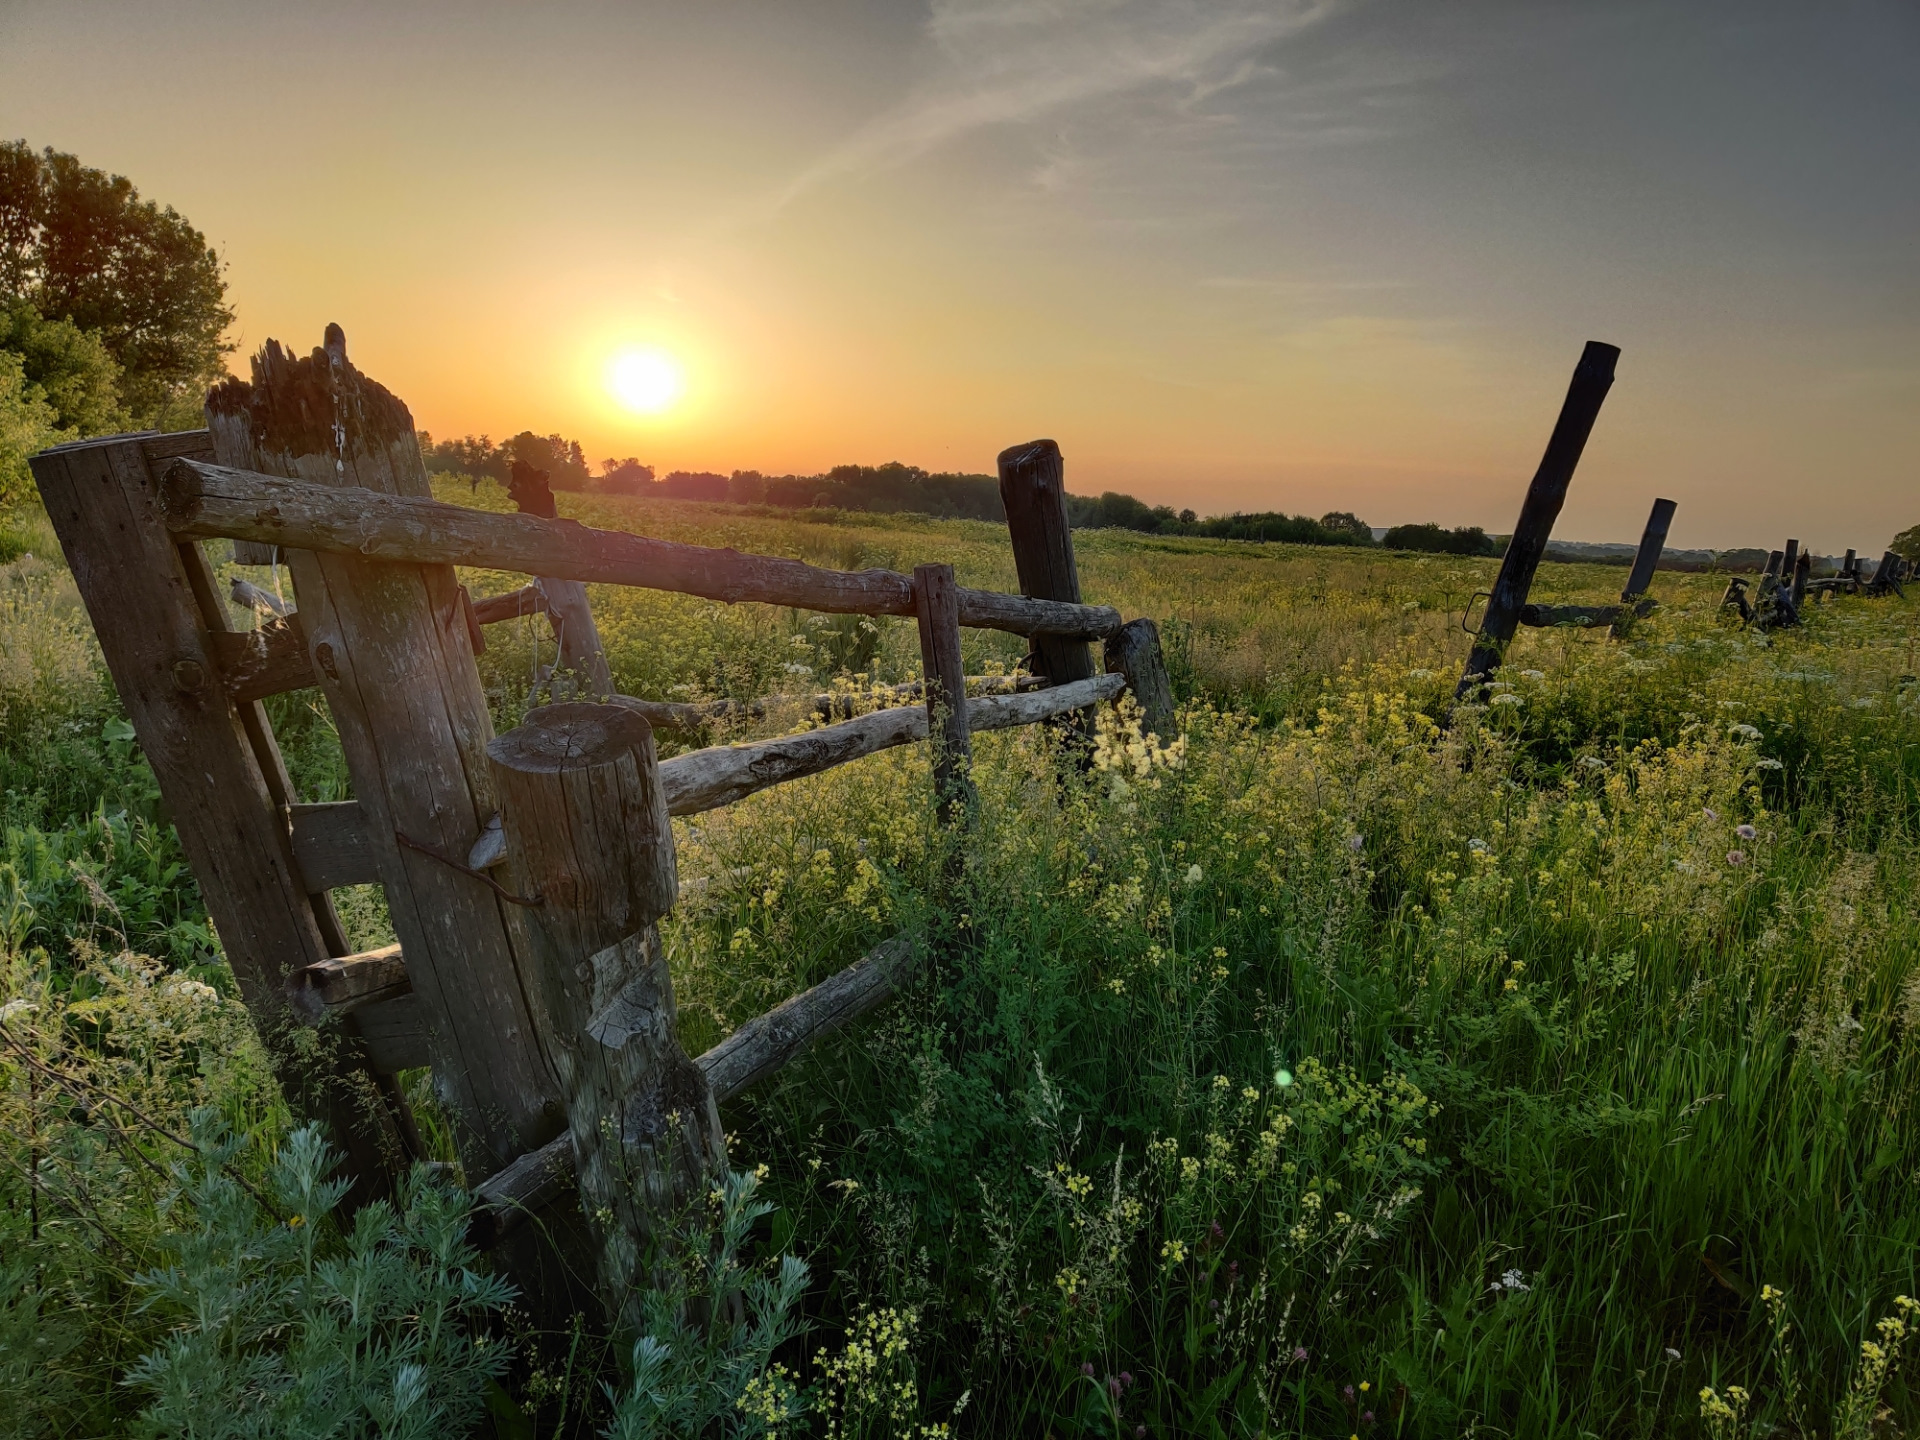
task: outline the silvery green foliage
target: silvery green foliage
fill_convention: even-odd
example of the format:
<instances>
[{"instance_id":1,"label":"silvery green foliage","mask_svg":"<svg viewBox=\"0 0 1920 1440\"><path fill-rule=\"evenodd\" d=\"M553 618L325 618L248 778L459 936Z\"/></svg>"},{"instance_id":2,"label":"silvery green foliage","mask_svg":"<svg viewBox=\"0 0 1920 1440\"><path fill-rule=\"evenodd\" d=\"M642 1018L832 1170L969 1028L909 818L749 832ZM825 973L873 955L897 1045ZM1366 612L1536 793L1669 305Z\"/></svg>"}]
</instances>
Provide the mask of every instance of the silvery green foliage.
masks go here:
<instances>
[{"instance_id":1,"label":"silvery green foliage","mask_svg":"<svg viewBox=\"0 0 1920 1440\"><path fill-rule=\"evenodd\" d=\"M644 1331L634 1345L632 1383L621 1390L608 1389L615 1415L606 1440L671 1440L704 1435L755 1436L768 1434L804 1413L805 1400L783 1368L772 1364L773 1351L804 1328L793 1312L808 1282L808 1266L793 1255L783 1255L773 1267L742 1265L739 1256L752 1224L775 1207L755 1198L759 1182L755 1174L731 1173L719 1193L719 1216L704 1263L680 1272L676 1282L646 1294ZM702 1314L710 1318L689 1322L687 1316Z\"/></svg>"},{"instance_id":2,"label":"silvery green foliage","mask_svg":"<svg viewBox=\"0 0 1920 1440\"><path fill-rule=\"evenodd\" d=\"M467 1195L416 1171L397 1200L364 1206L343 1235L330 1219L348 1184L326 1178L338 1159L313 1124L288 1136L262 1186L270 1211L225 1169L244 1147L210 1110L194 1114L195 1157L173 1166L176 1189L171 1201L185 1222L165 1240L174 1263L136 1278L152 1306L178 1314L180 1327L135 1367L127 1383L154 1397L139 1419L142 1433L188 1440L361 1440L439 1440L468 1433L481 1415L485 1385L500 1374L509 1359L506 1346L477 1332L479 1323L513 1299L509 1284L475 1272L467 1236Z\"/></svg>"}]
</instances>

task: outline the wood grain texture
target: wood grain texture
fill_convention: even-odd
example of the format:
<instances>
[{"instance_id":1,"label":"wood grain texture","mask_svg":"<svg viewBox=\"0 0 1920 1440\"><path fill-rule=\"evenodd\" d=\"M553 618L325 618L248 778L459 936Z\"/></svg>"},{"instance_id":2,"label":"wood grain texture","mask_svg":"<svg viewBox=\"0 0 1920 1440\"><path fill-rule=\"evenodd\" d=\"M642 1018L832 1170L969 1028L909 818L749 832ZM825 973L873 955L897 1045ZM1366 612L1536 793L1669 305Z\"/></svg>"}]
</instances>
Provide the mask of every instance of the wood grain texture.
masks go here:
<instances>
[{"instance_id":1,"label":"wood grain texture","mask_svg":"<svg viewBox=\"0 0 1920 1440\"><path fill-rule=\"evenodd\" d=\"M1592 340L1585 347L1539 467L1531 481L1475 641L1456 689L1456 697L1467 697L1497 669L1519 623L1519 617L1586 442L1613 381L1619 348Z\"/></svg>"},{"instance_id":2,"label":"wood grain texture","mask_svg":"<svg viewBox=\"0 0 1920 1440\"><path fill-rule=\"evenodd\" d=\"M160 437L87 441L33 457L31 468L123 703L163 795L236 980L292 1109L321 1120L346 1156L353 1204L390 1192L411 1157L364 1051L350 1034L317 1052L290 1043L292 1021L284 987L288 972L329 954L321 918L295 865L288 829L279 807L286 783L268 734L264 753L249 732L249 707L236 705L221 684L213 640L226 623L196 547L181 547L164 525L145 453ZM204 611L199 592L204 589L214 608Z\"/></svg>"},{"instance_id":3,"label":"wood grain texture","mask_svg":"<svg viewBox=\"0 0 1920 1440\"><path fill-rule=\"evenodd\" d=\"M290 972L287 983L290 1007L304 1024L318 1025L331 1015L340 1017L375 1003L412 993L400 945L395 944L373 950L326 958Z\"/></svg>"},{"instance_id":4,"label":"wood grain texture","mask_svg":"<svg viewBox=\"0 0 1920 1440\"><path fill-rule=\"evenodd\" d=\"M370 847L429 1040L436 1088L450 1115L463 1167L475 1180L553 1137L565 1122L557 1082L539 1049L515 945L526 943L519 919L479 882L394 838L397 832L444 855L464 856L495 807L485 757L491 727L453 572L448 565L391 564L343 553L321 553L286 548L315 673L335 723ZM337 327L329 327L327 346L299 360L271 342L253 361L252 381L229 380L208 397L209 428L222 463L288 476L302 488L362 506L382 496L399 503L433 504L406 406L349 364Z\"/></svg>"},{"instance_id":5,"label":"wood grain texture","mask_svg":"<svg viewBox=\"0 0 1920 1440\"><path fill-rule=\"evenodd\" d=\"M600 1289L609 1310L633 1324L642 1313L639 1297L675 1246L674 1219L725 1171L725 1144L710 1086L678 1042L673 988L656 922L676 901L674 845L649 724L624 707L575 701L535 709L523 725L488 745L515 886L544 900L530 917L541 942L535 971L527 977L541 998L535 1014L564 1091L582 1207L600 1245Z\"/></svg>"},{"instance_id":6,"label":"wood grain texture","mask_svg":"<svg viewBox=\"0 0 1920 1440\"><path fill-rule=\"evenodd\" d=\"M472 607L475 620L482 625L498 623L525 615L544 613L546 609L546 597L538 586L530 584L500 595L486 597L474 601Z\"/></svg>"},{"instance_id":7,"label":"wood grain texture","mask_svg":"<svg viewBox=\"0 0 1920 1440\"><path fill-rule=\"evenodd\" d=\"M225 632L215 635L215 651L223 680L233 700L244 703L318 684L297 612L250 630Z\"/></svg>"},{"instance_id":8,"label":"wood grain texture","mask_svg":"<svg viewBox=\"0 0 1920 1440\"><path fill-rule=\"evenodd\" d=\"M1133 619L1107 638L1103 648L1104 669L1109 673L1121 675L1141 708L1143 729L1166 742L1176 738L1177 728L1174 698L1157 627L1150 618Z\"/></svg>"},{"instance_id":9,"label":"wood grain texture","mask_svg":"<svg viewBox=\"0 0 1920 1440\"><path fill-rule=\"evenodd\" d=\"M570 521L474 510L422 498L417 491L362 495L235 466L180 460L169 471L166 489L168 523L181 535L262 540L285 547L399 562L473 566L590 582L618 583L692 594L729 603L756 601L835 613L912 614L911 580L886 570L835 571L792 560L656 540L623 532L595 530ZM960 624L1026 635L1102 637L1121 623L1116 610L963 588L959 592Z\"/></svg>"},{"instance_id":10,"label":"wood grain texture","mask_svg":"<svg viewBox=\"0 0 1920 1440\"><path fill-rule=\"evenodd\" d=\"M366 812L358 801L292 805L288 810L295 861L309 891L315 892L380 881L381 868Z\"/></svg>"},{"instance_id":11,"label":"wood grain texture","mask_svg":"<svg viewBox=\"0 0 1920 1440\"><path fill-rule=\"evenodd\" d=\"M1078 605L1082 597L1066 503L1063 456L1054 440L1042 439L1005 449L998 457L999 482L1022 595L1033 599ZM1058 685L1088 679L1097 671L1084 639L1095 634L1090 629L1078 637L1060 632L1046 633L1029 631L1035 653L1033 669ZM1099 632L1100 637L1118 628L1118 615L1114 624Z\"/></svg>"},{"instance_id":12,"label":"wood grain texture","mask_svg":"<svg viewBox=\"0 0 1920 1440\"><path fill-rule=\"evenodd\" d=\"M685 815L714 809L766 788L817 773L890 747L926 740L928 732L927 710L919 705L892 708L804 733L748 744L710 747L660 761L660 772L670 814ZM1116 696L1125 688L1125 677L1115 674L1030 692L973 698L966 702L969 734L1041 722Z\"/></svg>"}]
</instances>

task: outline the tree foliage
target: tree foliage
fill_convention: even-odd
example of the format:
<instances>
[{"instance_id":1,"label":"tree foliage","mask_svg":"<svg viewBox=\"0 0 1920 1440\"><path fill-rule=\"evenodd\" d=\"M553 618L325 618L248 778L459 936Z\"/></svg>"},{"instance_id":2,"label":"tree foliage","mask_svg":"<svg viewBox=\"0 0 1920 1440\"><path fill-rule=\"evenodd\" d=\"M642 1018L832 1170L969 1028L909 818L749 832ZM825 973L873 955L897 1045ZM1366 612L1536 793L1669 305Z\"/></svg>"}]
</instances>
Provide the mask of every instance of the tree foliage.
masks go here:
<instances>
[{"instance_id":1,"label":"tree foliage","mask_svg":"<svg viewBox=\"0 0 1920 1440\"><path fill-rule=\"evenodd\" d=\"M75 156L48 149L36 153L24 140L0 143L0 304L28 303L39 315L93 333L120 370L119 397L138 424L180 423L197 414L204 389L224 373L223 357L233 348L223 337L234 316L227 304L223 262L201 233L173 208L143 199L131 180L83 165Z\"/></svg>"},{"instance_id":2,"label":"tree foliage","mask_svg":"<svg viewBox=\"0 0 1920 1440\"><path fill-rule=\"evenodd\" d=\"M1915 525L1901 532L1893 538L1889 545L1890 549L1909 561L1920 561L1920 525Z\"/></svg>"}]
</instances>

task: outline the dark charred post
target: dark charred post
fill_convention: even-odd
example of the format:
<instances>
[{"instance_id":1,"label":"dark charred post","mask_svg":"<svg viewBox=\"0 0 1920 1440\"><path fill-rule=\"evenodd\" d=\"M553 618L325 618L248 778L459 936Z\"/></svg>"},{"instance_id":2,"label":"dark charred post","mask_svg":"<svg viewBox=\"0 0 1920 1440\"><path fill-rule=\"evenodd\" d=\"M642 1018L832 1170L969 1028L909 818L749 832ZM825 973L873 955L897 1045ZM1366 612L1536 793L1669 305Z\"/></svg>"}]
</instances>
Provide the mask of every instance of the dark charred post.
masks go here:
<instances>
[{"instance_id":1,"label":"dark charred post","mask_svg":"<svg viewBox=\"0 0 1920 1440\"><path fill-rule=\"evenodd\" d=\"M1778 573L1784 582L1791 583L1799 555L1799 543L1797 539L1789 538L1786 543L1781 567Z\"/></svg>"},{"instance_id":2,"label":"dark charred post","mask_svg":"<svg viewBox=\"0 0 1920 1440\"><path fill-rule=\"evenodd\" d=\"M1147 617L1128 622L1105 640L1103 658L1106 671L1123 675L1142 713L1142 722L1147 732L1158 735L1164 743L1174 738L1176 724L1174 698L1156 623Z\"/></svg>"},{"instance_id":3,"label":"dark charred post","mask_svg":"<svg viewBox=\"0 0 1920 1440\"><path fill-rule=\"evenodd\" d=\"M961 655L957 601L957 587L951 565L927 564L915 568L913 583L925 682L925 700L933 749L933 767L936 801L947 824L962 821L973 797L969 773L971 752L964 668Z\"/></svg>"},{"instance_id":4,"label":"dark charred post","mask_svg":"<svg viewBox=\"0 0 1920 1440\"><path fill-rule=\"evenodd\" d=\"M532 919L538 942L523 980L540 999L533 1012L543 1048L553 1057L565 1095L582 1205L599 1246L600 1285L609 1311L635 1326L642 1320L639 1301L673 1243L673 1219L702 1198L725 1166L724 1140L707 1075L683 1051L676 1036L674 994L657 922L674 905L677 883L673 840L650 727L642 715L623 707L575 702L535 709L523 726L491 742L486 751L501 804L512 883L520 893L541 897Z\"/></svg>"},{"instance_id":5,"label":"dark charred post","mask_svg":"<svg viewBox=\"0 0 1920 1440\"><path fill-rule=\"evenodd\" d=\"M1027 597L1080 603L1081 595L1066 501L1063 458L1055 441L1044 439L1009 448L998 456L1000 484L1021 591ZM1089 678L1097 673L1089 647L1081 640L1062 636L1042 635L1031 637L1035 671L1058 685Z\"/></svg>"},{"instance_id":6,"label":"dark charred post","mask_svg":"<svg viewBox=\"0 0 1920 1440\"><path fill-rule=\"evenodd\" d=\"M427 1040L427 1053L468 1182L473 1184L562 1131L566 1115L558 1083L536 1040L535 1021L519 972L529 937L523 910L448 861L462 861L496 809L485 751L493 732L452 565L375 560L364 555L296 549L286 552L314 672L335 726ZM209 395L207 410L218 462L309 483L321 491L350 486L430 504L430 489L410 416L403 402L349 364L339 327L329 326L326 346L299 360L271 341L253 362L252 381L228 380ZM542 1235L565 1235L565 1218L530 1234L527 1253L507 1257L532 1309L549 1316L568 1303L559 1256L543 1248Z\"/></svg>"},{"instance_id":7,"label":"dark charred post","mask_svg":"<svg viewBox=\"0 0 1920 1440\"><path fill-rule=\"evenodd\" d=\"M534 583L542 597L559 652L559 668L573 673L597 699L605 699L614 689L609 666L582 582L543 576ZM557 508L547 473L516 459L510 475L509 494L520 513L551 519L557 518Z\"/></svg>"},{"instance_id":8,"label":"dark charred post","mask_svg":"<svg viewBox=\"0 0 1920 1440\"><path fill-rule=\"evenodd\" d=\"M1655 500L1642 536L1627 584L1621 595L1622 603L1630 604L1649 589L1677 507L1677 502L1664 498Z\"/></svg>"},{"instance_id":9,"label":"dark charred post","mask_svg":"<svg viewBox=\"0 0 1920 1440\"><path fill-rule=\"evenodd\" d=\"M227 634L225 607L197 541L177 542L160 519L154 477L191 441L192 453L207 453L205 431L189 437L115 438L64 446L33 457L30 465L114 681L166 803L241 992L292 1110L322 1122L345 1155L353 1207L390 1192L414 1160L412 1127L390 1078L376 1075L352 1021L342 1025L319 1049L291 1044L295 1032L284 985L291 972L347 949L327 897L310 895L293 856L286 811L292 787L258 701L236 700L223 683L219 642Z\"/></svg>"},{"instance_id":10,"label":"dark charred post","mask_svg":"<svg viewBox=\"0 0 1920 1440\"><path fill-rule=\"evenodd\" d=\"M1777 577L1781 575L1784 556L1783 552L1779 550L1770 551L1763 574L1770 577Z\"/></svg>"},{"instance_id":11,"label":"dark charred post","mask_svg":"<svg viewBox=\"0 0 1920 1440\"><path fill-rule=\"evenodd\" d=\"M1799 553L1793 569L1791 596L1796 615L1800 614L1803 609L1811 564L1811 551Z\"/></svg>"},{"instance_id":12,"label":"dark charred post","mask_svg":"<svg viewBox=\"0 0 1920 1440\"><path fill-rule=\"evenodd\" d=\"M1589 341L1575 370L1563 407L1524 502L1473 647L1456 690L1456 697L1466 697L1497 669L1519 623L1520 614L1587 439L1614 378L1618 346Z\"/></svg>"},{"instance_id":13,"label":"dark charred post","mask_svg":"<svg viewBox=\"0 0 1920 1440\"><path fill-rule=\"evenodd\" d=\"M1839 576L1842 580L1851 581L1857 581L1857 557L1855 549L1849 547L1845 553Z\"/></svg>"}]
</instances>

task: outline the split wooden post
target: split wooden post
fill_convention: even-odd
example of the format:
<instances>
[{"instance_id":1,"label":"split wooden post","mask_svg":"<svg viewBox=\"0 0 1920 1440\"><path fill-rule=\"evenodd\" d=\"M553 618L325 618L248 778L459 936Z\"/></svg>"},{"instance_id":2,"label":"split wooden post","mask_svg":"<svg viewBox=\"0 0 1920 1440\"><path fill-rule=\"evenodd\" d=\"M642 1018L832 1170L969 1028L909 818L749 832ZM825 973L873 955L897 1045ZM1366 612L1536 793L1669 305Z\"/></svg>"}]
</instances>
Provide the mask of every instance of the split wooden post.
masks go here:
<instances>
[{"instance_id":1,"label":"split wooden post","mask_svg":"<svg viewBox=\"0 0 1920 1440\"><path fill-rule=\"evenodd\" d=\"M1857 582L1857 556L1855 548L1847 548L1840 571L1840 579Z\"/></svg>"},{"instance_id":2,"label":"split wooden post","mask_svg":"<svg viewBox=\"0 0 1920 1440\"><path fill-rule=\"evenodd\" d=\"M1792 573L1791 598L1797 617L1803 609L1811 563L1811 551L1803 551L1798 555Z\"/></svg>"},{"instance_id":3,"label":"split wooden post","mask_svg":"<svg viewBox=\"0 0 1920 1440\"><path fill-rule=\"evenodd\" d=\"M277 747L257 701L235 702L222 682L216 642L227 622L197 541L176 542L161 520L154 475L180 453L183 440L202 455L209 445L204 431L185 437L119 437L58 447L29 462L115 684L158 783L231 968L289 1105L298 1114L320 1120L345 1155L351 1206L388 1194L416 1157L403 1102L388 1077L376 1076L351 1021L316 1048L309 1033L295 1030L284 985L289 974L345 947L326 897L309 894L293 854L286 810L289 788Z\"/></svg>"},{"instance_id":4,"label":"split wooden post","mask_svg":"<svg viewBox=\"0 0 1920 1440\"><path fill-rule=\"evenodd\" d=\"M1669 499L1657 498L1654 502L1626 585L1621 594L1621 602L1628 605L1646 592L1650 586L1661 554L1664 548L1678 503Z\"/></svg>"},{"instance_id":5,"label":"split wooden post","mask_svg":"<svg viewBox=\"0 0 1920 1440\"><path fill-rule=\"evenodd\" d=\"M1048 438L1005 449L998 457L1000 487L1022 595L1027 597L1080 603L1081 595L1064 486L1064 462L1057 444ZM1034 671L1059 685L1092 677L1097 672L1089 646L1082 640L1058 635L1031 636Z\"/></svg>"},{"instance_id":6,"label":"split wooden post","mask_svg":"<svg viewBox=\"0 0 1920 1440\"><path fill-rule=\"evenodd\" d=\"M1613 380L1619 348L1603 342L1589 341L1585 347L1539 467L1532 480L1485 611L1483 620L1456 690L1456 698L1464 698L1496 671L1519 623L1519 616L1586 442Z\"/></svg>"},{"instance_id":7,"label":"split wooden post","mask_svg":"<svg viewBox=\"0 0 1920 1440\"><path fill-rule=\"evenodd\" d=\"M603 700L614 692L610 669L582 581L539 576L534 583L540 593L559 652L558 668L567 670L586 682L594 699ZM557 508L547 473L518 460L514 461L510 493L520 513L557 519Z\"/></svg>"},{"instance_id":8,"label":"split wooden post","mask_svg":"<svg viewBox=\"0 0 1920 1440\"><path fill-rule=\"evenodd\" d=\"M538 942L523 979L540 998L534 1012L542 1048L552 1057L564 1091L582 1204L599 1247L599 1283L610 1313L640 1322L640 1292L654 1281L676 1217L703 1197L725 1166L724 1139L708 1079L677 1041L673 989L656 921L673 907L677 885L673 838L650 725L640 714L622 707L574 701L536 709L521 727L490 742L486 752L501 805L512 882L521 893L540 897L531 922Z\"/></svg>"},{"instance_id":9,"label":"split wooden post","mask_svg":"<svg viewBox=\"0 0 1920 1440\"><path fill-rule=\"evenodd\" d=\"M1763 573L1764 576L1777 577L1781 574L1784 556L1784 552L1777 550L1772 550L1769 554Z\"/></svg>"},{"instance_id":10,"label":"split wooden post","mask_svg":"<svg viewBox=\"0 0 1920 1440\"><path fill-rule=\"evenodd\" d=\"M1782 563L1779 573L1782 580L1790 584L1794 574L1799 554L1799 541L1795 538L1790 538L1786 541Z\"/></svg>"},{"instance_id":11,"label":"split wooden post","mask_svg":"<svg viewBox=\"0 0 1920 1440\"><path fill-rule=\"evenodd\" d=\"M474 657L462 594L451 565L377 561L353 553L287 551L312 665L334 723L426 1036L426 1053L469 1185L560 1134L567 1118L557 1079L539 1045L534 1015L519 972L529 939L523 910L462 864L495 807L485 750L493 729ZM325 347L299 360L271 341L254 360L251 383L232 378L209 394L207 410L218 462L315 484L431 499L410 414L400 400L349 364L340 328L328 326ZM505 1258L533 1311L559 1320L579 1303L568 1276L586 1254L573 1217L557 1213Z\"/></svg>"},{"instance_id":12,"label":"split wooden post","mask_svg":"<svg viewBox=\"0 0 1920 1440\"><path fill-rule=\"evenodd\" d=\"M970 777L971 752L965 672L961 654L957 600L957 585L951 564L926 564L915 567L913 581L933 762L935 800L946 823L962 822L974 797Z\"/></svg>"},{"instance_id":13,"label":"split wooden post","mask_svg":"<svg viewBox=\"0 0 1920 1440\"><path fill-rule=\"evenodd\" d=\"M1139 618L1128 623L1106 638L1103 649L1105 671L1123 675L1142 713L1142 724L1147 732L1159 736L1163 743L1174 739L1176 723L1174 698L1156 623L1149 618Z\"/></svg>"}]
</instances>

